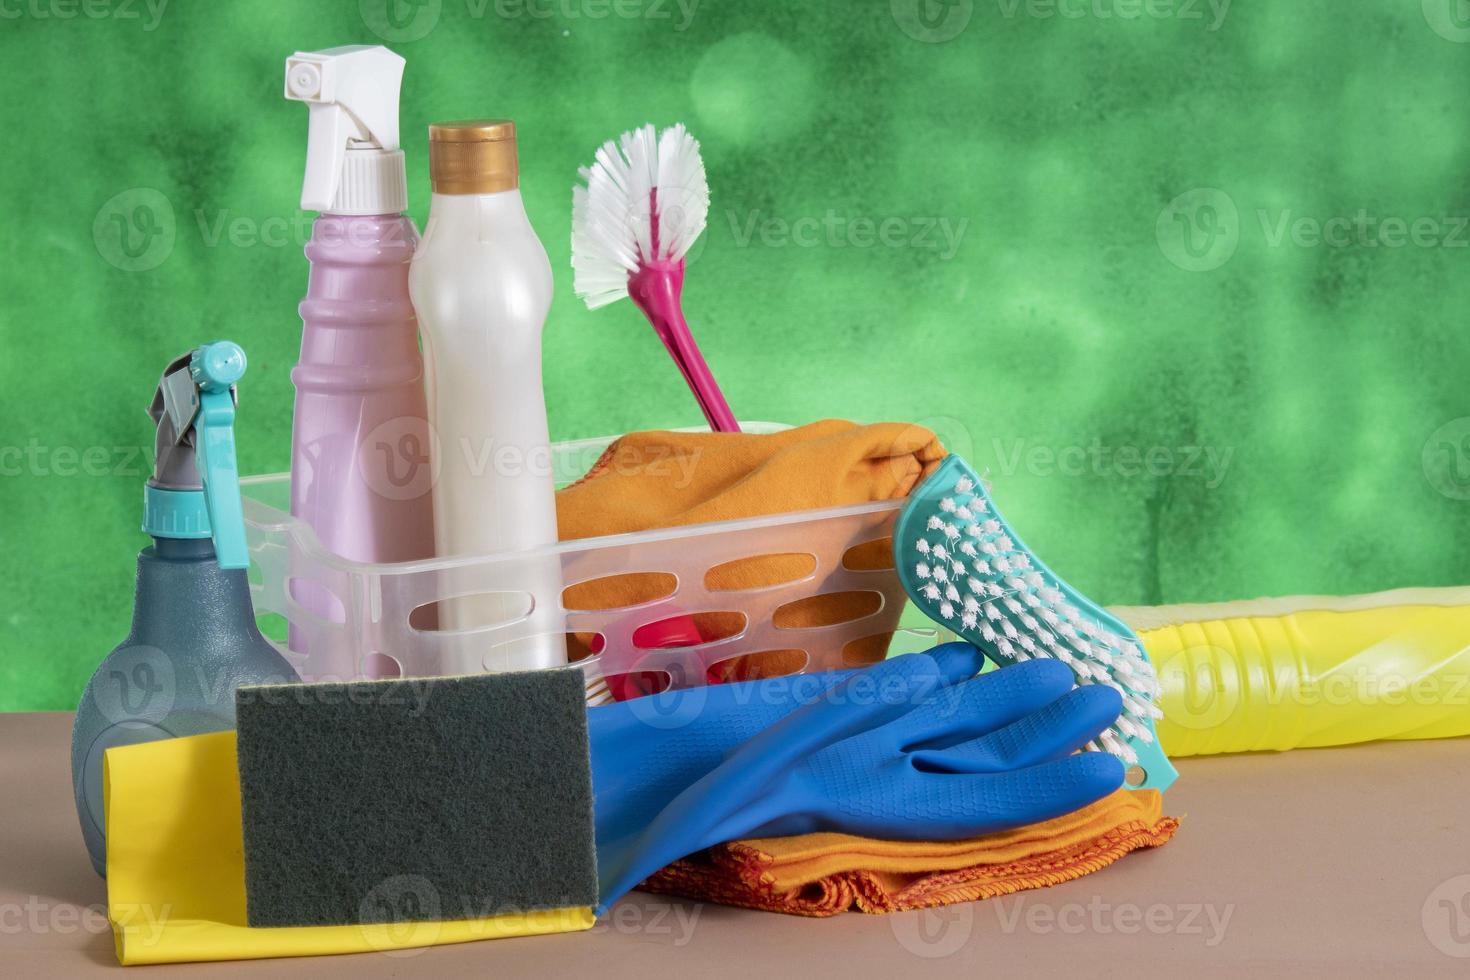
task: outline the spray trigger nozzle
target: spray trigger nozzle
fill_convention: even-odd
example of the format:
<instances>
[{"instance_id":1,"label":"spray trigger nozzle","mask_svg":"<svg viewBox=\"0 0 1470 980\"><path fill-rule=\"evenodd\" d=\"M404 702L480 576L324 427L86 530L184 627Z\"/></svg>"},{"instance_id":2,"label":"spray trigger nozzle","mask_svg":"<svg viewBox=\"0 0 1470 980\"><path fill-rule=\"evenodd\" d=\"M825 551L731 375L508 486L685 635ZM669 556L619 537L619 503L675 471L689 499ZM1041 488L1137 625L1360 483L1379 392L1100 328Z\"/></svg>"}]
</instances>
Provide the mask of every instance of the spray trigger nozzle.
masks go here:
<instances>
[{"instance_id":1,"label":"spray trigger nozzle","mask_svg":"<svg viewBox=\"0 0 1470 980\"><path fill-rule=\"evenodd\" d=\"M234 385L243 376L247 363L243 349L228 340L206 344L170 362L158 385L148 413L157 426L154 473L145 493L145 532L164 537L213 538L217 560L222 569L243 568L249 566L234 437L236 394Z\"/></svg>"},{"instance_id":2,"label":"spray trigger nozzle","mask_svg":"<svg viewBox=\"0 0 1470 980\"><path fill-rule=\"evenodd\" d=\"M301 208L320 212L330 210L338 195L349 150L396 154L399 148L399 97L405 59L383 46L350 45L317 52L297 52L286 60L284 97L307 103L310 111L307 161L301 199ZM395 186L386 191L389 195L401 193Z\"/></svg>"}]
</instances>

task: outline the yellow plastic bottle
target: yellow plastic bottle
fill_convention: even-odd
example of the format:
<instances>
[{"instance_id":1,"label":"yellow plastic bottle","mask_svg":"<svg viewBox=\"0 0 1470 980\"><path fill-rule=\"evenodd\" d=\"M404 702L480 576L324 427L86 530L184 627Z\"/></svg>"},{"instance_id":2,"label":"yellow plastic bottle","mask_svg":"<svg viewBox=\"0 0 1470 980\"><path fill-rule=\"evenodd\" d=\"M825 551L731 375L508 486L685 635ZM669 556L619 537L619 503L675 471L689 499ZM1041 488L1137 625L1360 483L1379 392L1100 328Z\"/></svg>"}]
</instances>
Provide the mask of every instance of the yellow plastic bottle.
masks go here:
<instances>
[{"instance_id":1,"label":"yellow plastic bottle","mask_svg":"<svg viewBox=\"0 0 1470 980\"><path fill-rule=\"evenodd\" d=\"M1383 739L1425 739L1470 735L1470 588L1401 590L1351 598L1301 597L1189 606L1124 608L1111 610L1139 633L1162 682L1160 741L1170 757L1339 745Z\"/></svg>"}]
</instances>

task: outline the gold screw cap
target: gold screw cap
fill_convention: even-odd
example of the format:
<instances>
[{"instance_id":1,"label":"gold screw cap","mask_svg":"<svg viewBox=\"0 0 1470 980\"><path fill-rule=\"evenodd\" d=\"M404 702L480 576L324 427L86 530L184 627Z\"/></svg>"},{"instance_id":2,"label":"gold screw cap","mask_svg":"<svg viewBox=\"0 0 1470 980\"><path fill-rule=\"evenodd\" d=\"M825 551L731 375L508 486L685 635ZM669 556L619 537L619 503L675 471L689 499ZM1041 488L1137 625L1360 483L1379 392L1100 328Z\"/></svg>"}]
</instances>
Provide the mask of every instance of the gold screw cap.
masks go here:
<instances>
[{"instance_id":1,"label":"gold screw cap","mask_svg":"<svg viewBox=\"0 0 1470 980\"><path fill-rule=\"evenodd\" d=\"M429 126L429 166L433 193L454 195L496 193L518 187L518 166L514 122L502 119L479 119L434 123Z\"/></svg>"}]
</instances>

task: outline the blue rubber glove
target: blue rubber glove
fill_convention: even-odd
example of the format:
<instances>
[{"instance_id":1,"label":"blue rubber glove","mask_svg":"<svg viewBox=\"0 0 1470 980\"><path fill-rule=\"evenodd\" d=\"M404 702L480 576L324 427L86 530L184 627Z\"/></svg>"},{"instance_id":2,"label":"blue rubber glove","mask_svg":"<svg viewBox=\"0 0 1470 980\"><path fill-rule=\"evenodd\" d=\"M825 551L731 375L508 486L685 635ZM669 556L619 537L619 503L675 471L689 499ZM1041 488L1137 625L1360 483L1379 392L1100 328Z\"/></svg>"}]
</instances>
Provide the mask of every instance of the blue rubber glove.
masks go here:
<instances>
[{"instance_id":1,"label":"blue rubber glove","mask_svg":"<svg viewBox=\"0 0 1470 980\"><path fill-rule=\"evenodd\" d=\"M898 840L955 840L978 836L1070 813L1116 790L1125 780L1122 762L1101 752L1073 754L1115 721L1123 705L1117 691L1095 684L1073 690L1073 673L1060 662L1044 660L1021 663L954 685L945 684L935 660L924 655L907 655L847 677L816 700L792 712L735 750L716 768L678 796L639 835L605 851L599 839L600 913L658 869L690 853L728 840L826 830Z\"/></svg>"},{"instance_id":2,"label":"blue rubber glove","mask_svg":"<svg viewBox=\"0 0 1470 980\"><path fill-rule=\"evenodd\" d=\"M822 697L831 687L860 671L850 670L780 677L673 691L588 709L598 853L609 852L631 837L639 834L675 797L719 765L726 754L803 705ZM967 641L940 645L924 654L934 660L943 684L955 684L975 676L984 664L984 655Z\"/></svg>"}]
</instances>

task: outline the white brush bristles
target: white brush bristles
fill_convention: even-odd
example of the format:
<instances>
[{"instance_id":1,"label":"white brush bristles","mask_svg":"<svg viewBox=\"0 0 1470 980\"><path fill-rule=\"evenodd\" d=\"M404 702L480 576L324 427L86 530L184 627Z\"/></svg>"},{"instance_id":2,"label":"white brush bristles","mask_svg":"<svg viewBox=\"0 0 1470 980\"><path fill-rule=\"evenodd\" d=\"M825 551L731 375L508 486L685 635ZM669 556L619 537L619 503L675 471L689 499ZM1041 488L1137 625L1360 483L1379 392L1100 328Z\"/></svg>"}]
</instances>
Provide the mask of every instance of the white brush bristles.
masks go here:
<instances>
[{"instance_id":1,"label":"white brush bristles","mask_svg":"<svg viewBox=\"0 0 1470 980\"><path fill-rule=\"evenodd\" d=\"M574 290L592 310L627 296L628 277L644 263L681 261L706 226L709 202L707 181L698 143L680 123L657 134L649 123L599 147L593 165L579 169L583 183L573 187L572 263L574 270ZM654 200L658 202L655 228Z\"/></svg>"},{"instance_id":2,"label":"white brush bristles","mask_svg":"<svg viewBox=\"0 0 1470 980\"><path fill-rule=\"evenodd\" d=\"M1153 742L1148 723L1163 716L1155 703L1162 690L1146 654L1131 635L1121 635L1100 621L1095 611L1069 595L1049 571L1045 575L1001 521L985 492L966 476L955 482L951 494L940 497L911 548L928 560L913 561L914 574L924 582L915 599L943 624L1010 661L1041 657L1057 659L1073 670L1079 684L1102 684L1115 688L1122 696L1123 710L1116 724L1097 739L1102 748L1131 765L1137 761L1136 751L1124 741ZM961 541L955 550L969 558L968 566L951 555L955 540Z\"/></svg>"}]
</instances>

